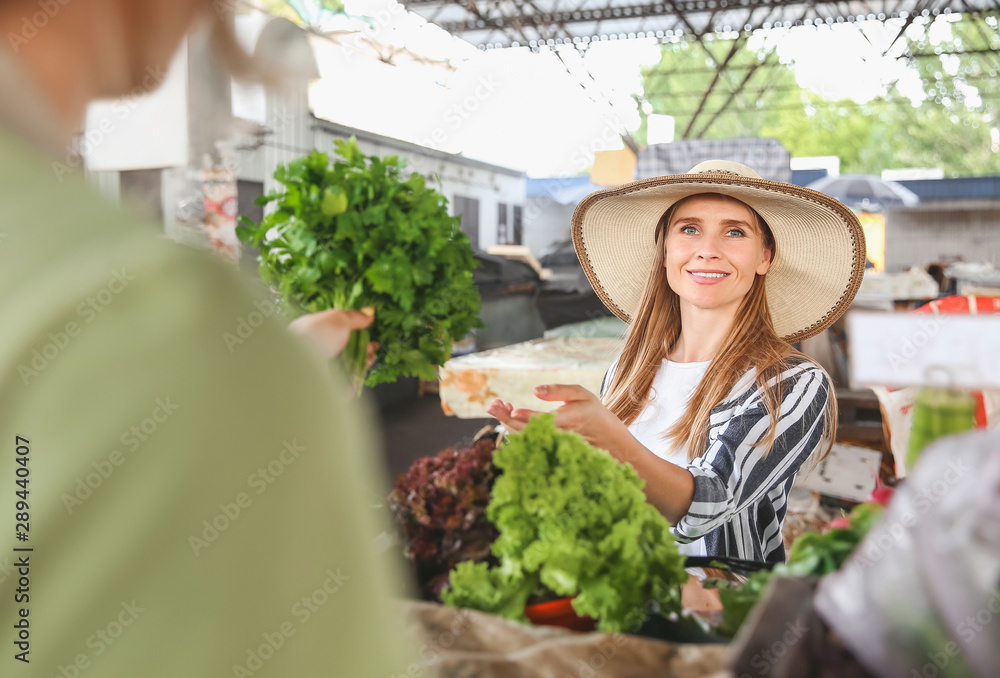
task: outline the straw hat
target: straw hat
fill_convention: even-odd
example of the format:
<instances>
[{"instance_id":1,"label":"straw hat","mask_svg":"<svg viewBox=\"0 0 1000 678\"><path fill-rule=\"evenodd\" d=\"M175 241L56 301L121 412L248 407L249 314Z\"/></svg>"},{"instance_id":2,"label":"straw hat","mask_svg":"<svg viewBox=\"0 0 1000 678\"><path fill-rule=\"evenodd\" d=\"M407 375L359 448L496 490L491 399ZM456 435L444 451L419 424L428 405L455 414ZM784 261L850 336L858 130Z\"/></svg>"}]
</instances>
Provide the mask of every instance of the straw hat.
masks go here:
<instances>
[{"instance_id":1,"label":"straw hat","mask_svg":"<svg viewBox=\"0 0 1000 678\"><path fill-rule=\"evenodd\" d=\"M827 328L846 311L859 289L865 269L866 249L862 226L853 212L841 202L817 191L764 179L749 167L733 162L712 160L701 163L686 174L654 177L594 192L582 200L573 214L572 231L575 250L592 286L605 305L622 320L629 322L639 302L653 260L655 229L660 218L670 206L681 199L698 193L717 193L735 198L754 208L768 224L775 238L777 255L766 276L766 293L776 333L791 343L813 336Z\"/></svg>"}]
</instances>

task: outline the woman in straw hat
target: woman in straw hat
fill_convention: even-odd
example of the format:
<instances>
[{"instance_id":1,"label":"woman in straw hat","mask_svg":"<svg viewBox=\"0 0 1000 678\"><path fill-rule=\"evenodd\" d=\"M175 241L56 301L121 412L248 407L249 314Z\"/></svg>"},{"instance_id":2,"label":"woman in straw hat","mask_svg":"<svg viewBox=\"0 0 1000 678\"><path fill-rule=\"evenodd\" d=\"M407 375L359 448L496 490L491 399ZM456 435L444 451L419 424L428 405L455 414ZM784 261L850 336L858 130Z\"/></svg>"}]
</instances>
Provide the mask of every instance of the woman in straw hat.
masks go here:
<instances>
[{"instance_id":1,"label":"woman in straw hat","mask_svg":"<svg viewBox=\"0 0 1000 678\"><path fill-rule=\"evenodd\" d=\"M821 332L845 312L861 283L865 260L864 236L857 218L845 205L815 191L764 179L743 164L711 160L682 175L656 177L593 193L579 204L573 218L573 240L585 272L602 301L629 325L622 352L605 377L600 399L578 385L549 385L536 388L539 399L563 402L556 412L556 425L576 432L635 468L645 482L646 498L672 522L683 553L767 561L785 560L781 531L788 493L801 466L815 453L820 459L831 450L837 419L836 402L828 376L791 344ZM489 410L510 430L520 430L535 412L495 400Z\"/></svg>"}]
</instances>

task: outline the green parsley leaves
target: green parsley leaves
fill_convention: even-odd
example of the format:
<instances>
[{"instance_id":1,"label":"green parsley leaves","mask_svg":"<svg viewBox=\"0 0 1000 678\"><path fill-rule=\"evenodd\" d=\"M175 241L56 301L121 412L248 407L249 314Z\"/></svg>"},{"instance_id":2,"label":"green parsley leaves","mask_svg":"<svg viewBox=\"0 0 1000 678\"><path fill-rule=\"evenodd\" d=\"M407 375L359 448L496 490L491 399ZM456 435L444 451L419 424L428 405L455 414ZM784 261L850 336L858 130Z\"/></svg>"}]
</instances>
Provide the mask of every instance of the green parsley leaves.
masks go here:
<instances>
[{"instance_id":1,"label":"green parsley leaves","mask_svg":"<svg viewBox=\"0 0 1000 678\"><path fill-rule=\"evenodd\" d=\"M368 340L381 344L366 383L371 386L407 375L436 380L435 366L443 364L450 356L452 342L463 338L473 327L483 327L479 320L480 298L470 272L477 265L467 236L459 230L459 217L449 216L446 198L427 186L422 174L403 175L404 162L395 157L365 156L353 139L334 142L340 158L331 165L328 154L317 151L277 168L273 176L284 188L261 197L257 204L276 207L259 225L242 216L238 237L260 250L260 272L264 281L276 289L291 308L300 313L337 309L375 308L375 320L367 331L356 333L343 356L354 376L364 375Z\"/></svg>"}]
</instances>

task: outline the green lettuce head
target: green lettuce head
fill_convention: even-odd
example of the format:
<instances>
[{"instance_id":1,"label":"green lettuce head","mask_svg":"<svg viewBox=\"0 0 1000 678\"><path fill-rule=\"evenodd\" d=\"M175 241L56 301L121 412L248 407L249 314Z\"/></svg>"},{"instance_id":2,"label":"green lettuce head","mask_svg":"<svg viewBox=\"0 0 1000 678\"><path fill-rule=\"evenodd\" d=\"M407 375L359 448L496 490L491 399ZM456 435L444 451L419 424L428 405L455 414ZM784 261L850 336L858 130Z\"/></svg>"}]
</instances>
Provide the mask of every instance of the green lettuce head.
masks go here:
<instances>
[{"instance_id":1,"label":"green lettuce head","mask_svg":"<svg viewBox=\"0 0 1000 678\"><path fill-rule=\"evenodd\" d=\"M596 617L598 629L614 633L638 628L652 609L664 615L680 610L680 586L688 579L667 521L645 498L642 481L631 466L617 461L607 452L594 447L578 434L556 429L552 414L534 417L521 433L511 435L506 445L494 454L494 463L504 472L494 485L487 514L501 534L491 548L500 565L492 567L485 563L460 563L450 576L451 589L442 596L448 605L477 609L525 622L524 607L531 595L547 589L560 596L574 596L573 607L579 615Z\"/></svg>"}]
</instances>

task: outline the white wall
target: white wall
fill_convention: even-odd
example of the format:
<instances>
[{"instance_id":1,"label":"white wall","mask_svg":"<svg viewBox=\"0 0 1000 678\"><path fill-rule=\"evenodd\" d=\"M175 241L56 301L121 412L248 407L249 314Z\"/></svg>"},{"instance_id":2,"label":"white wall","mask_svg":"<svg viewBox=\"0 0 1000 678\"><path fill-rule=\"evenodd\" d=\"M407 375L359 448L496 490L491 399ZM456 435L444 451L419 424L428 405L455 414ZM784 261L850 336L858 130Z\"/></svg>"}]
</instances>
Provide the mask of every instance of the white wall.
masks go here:
<instances>
[{"instance_id":1,"label":"white wall","mask_svg":"<svg viewBox=\"0 0 1000 678\"><path fill-rule=\"evenodd\" d=\"M916 208L887 212L885 265L887 272L899 272L913 266L921 266L945 258L957 257L968 262L1000 262L1000 201L991 200L927 202Z\"/></svg>"},{"instance_id":2,"label":"white wall","mask_svg":"<svg viewBox=\"0 0 1000 678\"><path fill-rule=\"evenodd\" d=\"M513 205L524 206L524 179L476 168L464 168L460 166L446 166L441 174L441 191L452 203L456 195L479 200L479 248L483 250L498 243L499 219L499 203L507 204L507 226L509 235L513 233Z\"/></svg>"},{"instance_id":3,"label":"white wall","mask_svg":"<svg viewBox=\"0 0 1000 678\"><path fill-rule=\"evenodd\" d=\"M534 196L528 200L525 213L524 244L528 246L538 258L553 244L570 239L571 235L571 220L576 204L564 205L559 203L546 196Z\"/></svg>"},{"instance_id":4,"label":"white wall","mask_svg":"<svg viewBox=\"0 0 1000 678\"><path fill-rule=\"evenodd\" d=\"M406 160L408 169L426 175L436 175L441 182L436 187L452 203L456 195L479 200L479 247L484 250L498 241L498 204L508 204L508 230L513 228L513 205L525 206L525 176L481 163L456 161L436 152L403 142L358 132L358 144L363 153L382 157L394 155ZM351 130L322 122L293 105L281 105L269 100L266 126L270 131L258 148L236 148L235 161L238 179L263 182L265 192L274 189L273 173L278 163L286 163L316 149L335 155L334 140L349 138Z\"/></svg>"},{"instance_id":5,"label":"white wall","mask_svg":"<svg viewBox=\"0 0 1000 678\"><path fill-rule=\"evenodd\" d=\"M119 99L92 102L88 107L85 130L79 142L87 170L91 172L115 172L125 170L161 168L186 165L189 161L189 122L187 110L191 77L188 58L191 40L186 38L165 71L158 68L148 67L141 83L126 96Z\"/></svg>"}]
</instances>

